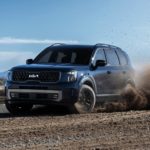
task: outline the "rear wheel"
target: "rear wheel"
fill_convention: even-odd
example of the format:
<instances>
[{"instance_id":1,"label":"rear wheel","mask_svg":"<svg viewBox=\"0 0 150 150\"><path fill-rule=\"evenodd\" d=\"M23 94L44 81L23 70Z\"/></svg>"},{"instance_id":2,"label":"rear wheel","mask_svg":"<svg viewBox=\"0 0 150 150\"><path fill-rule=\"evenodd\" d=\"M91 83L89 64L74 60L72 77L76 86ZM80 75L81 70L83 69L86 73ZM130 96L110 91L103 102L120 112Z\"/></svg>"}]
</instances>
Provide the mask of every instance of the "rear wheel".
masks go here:
<instances>
[{"instance_id":1,"label":"rear wheel","mask_svg":"<svg viewBox=\"0 0 150 150\"><path fill-rule=\"evenodd\" d=\"M32 110L33 105L31 104L21 104L9 103L9 101L5 101L5 105L8 111L12 114L24 114L30 112L31 108Z\"/></svg>"},{"instance_id":2,"label":"rear wheel","mask_svg":"<svg viewBox=\"0 0 150 150\"><path fill-rule=\"evenodd\" d=\"M96 98L95 93L91 87L87 85L82 85L82 86L79 92L79 96L77 102L75 103L73 108L72 109L73 112L80 113L80 114L83 113L88 113L93 112L96 101Z\"/></svg>"}]
</instances>

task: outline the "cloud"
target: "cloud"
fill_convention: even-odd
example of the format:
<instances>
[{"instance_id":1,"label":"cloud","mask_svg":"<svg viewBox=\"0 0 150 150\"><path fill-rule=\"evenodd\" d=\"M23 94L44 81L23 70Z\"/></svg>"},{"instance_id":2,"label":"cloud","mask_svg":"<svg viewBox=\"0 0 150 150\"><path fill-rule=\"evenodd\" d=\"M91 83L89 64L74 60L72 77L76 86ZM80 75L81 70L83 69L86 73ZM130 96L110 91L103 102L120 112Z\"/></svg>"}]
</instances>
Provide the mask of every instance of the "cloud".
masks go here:
<instances>
[{"instance_id":1,"label":"cloud","mask_svg":"<svg viewBox=\"0 0 150 150\"><path fill-rule=\"evenodd\" d=\"M13 51L15 52L1 52L0 55L0 72L3 71L5 71L9 69L14 66L18 65L25 64L26 59L30 58L34 58L36 54L33 52L20 52L20 53Z\"/></svg>"},{"instance_id":2,"label":"cloud","mask_svg":"<svg viewBox=\"0 0 150 150\"><path fill-rule=\"evenodd\" d=\"M57 40L43 39L27 39L19 38L5 37L1 37L0 40L0 44L47 44L60 43L75 44L79 43L77 42L79 41L69 40Z\"/></svg>"},{"instance_id":3,"label":"cloud","mask_svg":"<svg viewBox=\"0 0 150 150\"><path fill-rule=\"evenodd\" d=\"M34 58L38 53L39 52L35 50L33 51L25 51L26 49L25 47L24 50L18 50L21 49L27 45L29 49L29 47L33 49L34 48L30 47L31 45L28 46L27 44L46 44L50 45L54 43L60 43L73 44L77 44L78 42L79 41L67 40L57 40L43 39L45 40L39 39L25 39L17 38L7 37L4 37L0 38L0 43L1 47L0 54L0 72L3 71L5 71L9 69L14 66L22 64L25 64L25 60L29 58ZM12 44L14 45L13 49L15 48L17 50L15 50L10 49L9 45L10 45L12 49ZM20 44L26 44L26 45L20 47L19 43ZM8 50L5 49L7 48ZM19 45L16 45L17 44Z\"/></svg>"}]
</instances>

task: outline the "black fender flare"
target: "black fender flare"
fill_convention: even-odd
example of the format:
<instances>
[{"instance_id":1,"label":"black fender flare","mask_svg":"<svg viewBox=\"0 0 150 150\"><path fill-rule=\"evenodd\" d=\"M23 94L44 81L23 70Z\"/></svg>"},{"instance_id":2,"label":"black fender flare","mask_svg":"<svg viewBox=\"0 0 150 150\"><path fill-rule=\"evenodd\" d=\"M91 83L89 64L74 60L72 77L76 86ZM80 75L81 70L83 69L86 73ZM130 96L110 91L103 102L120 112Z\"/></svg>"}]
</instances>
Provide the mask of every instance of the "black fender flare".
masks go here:
<instances>
[{"instance_id":1,"label":"black fender flare","mask_svg":"<svg viewBox=\"0 0 150 150\"><path fill-rule=\"evenodd\" d=\"M80 87L84 84L88 85L93 89L96 94L97 92L97 88L94 78L90 76L84 76L80 79L79 84Z\"/></svg>"}]
</instances>

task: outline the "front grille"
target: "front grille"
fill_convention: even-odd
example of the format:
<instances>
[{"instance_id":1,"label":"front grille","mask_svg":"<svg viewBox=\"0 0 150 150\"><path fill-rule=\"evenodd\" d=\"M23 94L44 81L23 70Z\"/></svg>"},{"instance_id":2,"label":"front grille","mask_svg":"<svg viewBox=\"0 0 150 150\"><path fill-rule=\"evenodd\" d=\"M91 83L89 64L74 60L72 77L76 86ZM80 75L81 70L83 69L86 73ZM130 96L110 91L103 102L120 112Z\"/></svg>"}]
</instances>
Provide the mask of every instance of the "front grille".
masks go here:
<instances>
[{"instance_id":1,"label":"front grille","mask_svg":"<svg viewBox=\"0 0 150 150\"><path fill-rule=\"evenodd\" d=\"M60 76L60 72L54 71L38 71L40 72L36 71L28 71L22 70L24 71L17 70L19 71L14 71L12 75L12 80L15 81L23 82L27 81L31 81L46 82L57 82L59 80Z\"/></svg>"}]
</instances>

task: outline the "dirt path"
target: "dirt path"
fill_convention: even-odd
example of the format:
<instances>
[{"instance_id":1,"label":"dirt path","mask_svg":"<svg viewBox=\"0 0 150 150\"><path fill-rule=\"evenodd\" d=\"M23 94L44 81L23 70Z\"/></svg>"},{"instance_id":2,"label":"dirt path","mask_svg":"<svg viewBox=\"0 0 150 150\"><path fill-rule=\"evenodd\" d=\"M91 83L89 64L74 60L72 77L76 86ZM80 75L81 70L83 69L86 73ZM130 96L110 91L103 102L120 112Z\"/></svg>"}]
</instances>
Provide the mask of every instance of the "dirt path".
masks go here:
<instances>
[{"instance_id":1,"label":"dirt path","mask_svg":"<svg viewBox=\"0 0 150 150\"><path fill-rule=\"evenodd\" d=\"M13 117L7 116L0 118L0 150L7 149L12 149L16 150L19 149L23 150L28 149L32 150L33 149L39 150L48 149L67 149L71 150L75 149L94 149L92 150L104 149L150 149L150 111L133 111L129 112L125 112L107 113L103 113L83 115L75 115L51 116L47 114L42 115L38 116L31 115L24 117Z\"/></svg>"}]
</instances>

